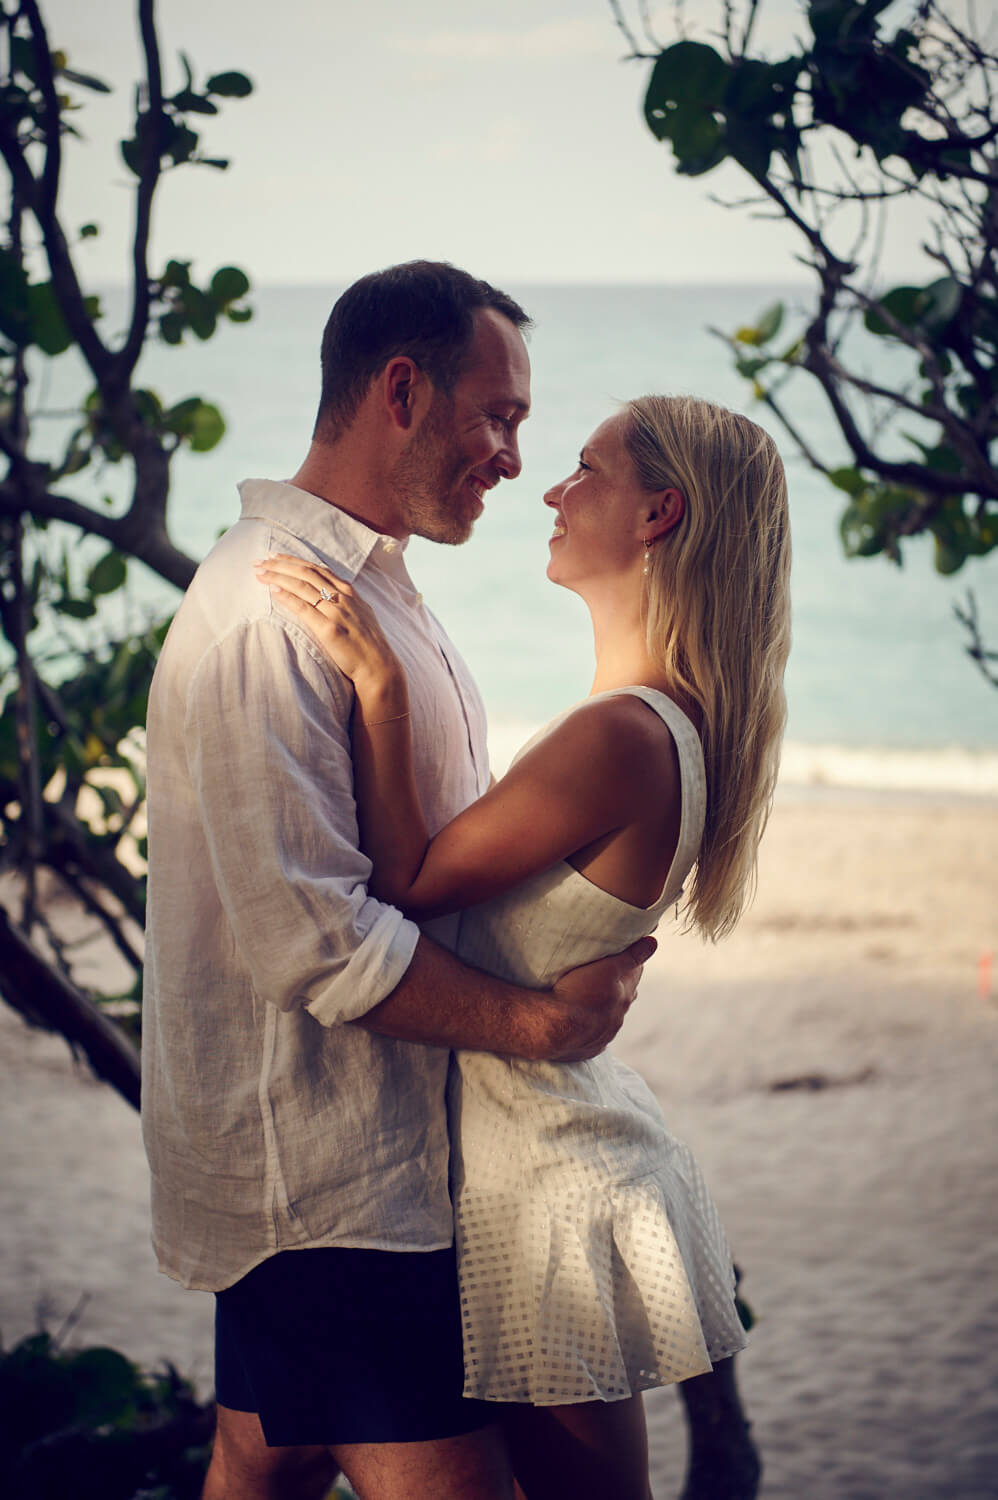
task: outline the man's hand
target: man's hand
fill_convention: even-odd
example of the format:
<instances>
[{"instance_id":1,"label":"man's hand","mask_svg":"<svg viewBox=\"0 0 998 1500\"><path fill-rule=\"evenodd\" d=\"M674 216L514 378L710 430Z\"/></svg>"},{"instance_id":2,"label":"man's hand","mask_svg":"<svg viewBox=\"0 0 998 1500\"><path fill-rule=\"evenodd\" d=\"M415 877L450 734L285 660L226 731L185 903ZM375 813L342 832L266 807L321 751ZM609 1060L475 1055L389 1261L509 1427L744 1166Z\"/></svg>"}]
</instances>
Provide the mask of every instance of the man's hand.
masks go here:
<instances>
[{"instance_id":1,"label":"man's hand","mask_svg":"<svg viewBox=\"0 0 998 1500\"><path fill-rule=\"evenodd\" d=\"M602 1051L618 1032L636 995L643 965L657 948L655 938L641 938L624 952L569 971L554 986L543 1007L545 1035L536 1060L570 1062L592 1058Z\"/></svg>"},{"instance_id":2,"label":"man's hand","mask_svg":"<svg viewBox=\"0 0 998 1500\"><path fill-rule=\"evenodd\" d=\"M391 995L351 1024L400 1040L433 1046L495 1053L527 1060L569 1062L595 1057L616 1035L635 996L643 964L657 948L653 938L643 938L621 953L569 971L549 990L526 990L467 966L424 935L417 944L407 972Z\"/></svg>"}]
</instances>

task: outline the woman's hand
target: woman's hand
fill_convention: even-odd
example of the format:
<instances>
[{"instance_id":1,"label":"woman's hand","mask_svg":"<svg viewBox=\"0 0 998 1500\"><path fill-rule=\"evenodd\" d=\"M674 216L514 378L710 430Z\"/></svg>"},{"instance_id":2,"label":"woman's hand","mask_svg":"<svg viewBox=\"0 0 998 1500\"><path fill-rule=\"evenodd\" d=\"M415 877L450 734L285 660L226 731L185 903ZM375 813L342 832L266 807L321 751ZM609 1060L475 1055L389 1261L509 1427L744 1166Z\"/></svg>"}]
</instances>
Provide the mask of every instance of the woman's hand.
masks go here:
<instances>
[{"instance_id":1,"label":"woman's hand","mask_svg":"<svg viewBox=\"0 0 998 1500\"><path fill-rule=\"evenodd\" d=\"M352 586L322 565L284 554L268 557L255 564L258 580L270 588L283 607L296 616L330 659L354 683L363 721L370 723L409 711L404 672L388 643L370 606L360 597Z\"/></svg>"}]
</instances>

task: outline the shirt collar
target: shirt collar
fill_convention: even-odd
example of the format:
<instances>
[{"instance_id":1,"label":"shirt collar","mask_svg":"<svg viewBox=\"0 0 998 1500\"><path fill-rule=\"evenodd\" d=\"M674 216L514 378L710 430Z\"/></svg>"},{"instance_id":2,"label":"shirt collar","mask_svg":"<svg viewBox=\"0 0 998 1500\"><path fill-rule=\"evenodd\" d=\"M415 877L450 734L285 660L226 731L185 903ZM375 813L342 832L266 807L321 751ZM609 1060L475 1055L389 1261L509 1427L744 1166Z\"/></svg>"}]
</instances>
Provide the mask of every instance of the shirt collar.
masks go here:
<instances>
[{"instance_id":1,"label":"shirt collar","mask_svg":"<svg viewBox=\"0 0 998 1500\"><path fill-rule=\"evenodd\" d=\"M247 478L238 485L243 518L263 521L335 557L338 572L343 572L352 581L369 560L394 574L400 566L403 577L407 577L402 555L409 542L379 533L329 502L286 482Z\"/></svg>"}]
</instances>

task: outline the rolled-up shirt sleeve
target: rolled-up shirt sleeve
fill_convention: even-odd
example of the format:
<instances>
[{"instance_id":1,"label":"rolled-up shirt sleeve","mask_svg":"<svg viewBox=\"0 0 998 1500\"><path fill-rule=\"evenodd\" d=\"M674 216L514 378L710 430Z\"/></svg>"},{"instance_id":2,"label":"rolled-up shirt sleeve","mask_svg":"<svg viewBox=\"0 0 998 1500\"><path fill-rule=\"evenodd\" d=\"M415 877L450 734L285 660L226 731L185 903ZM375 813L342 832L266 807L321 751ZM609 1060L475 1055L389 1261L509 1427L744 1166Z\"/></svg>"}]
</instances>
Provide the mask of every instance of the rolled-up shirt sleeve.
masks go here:
<instances>
[{"instance_id":1,"label":"rolled-up shirt sleeve","mask_svg":"<svg viewBox=\"0 0 998 1500\"><path fill-rule=\"evenodd\" d=\"M318 656L317 648L295 624L276 615L239 624L209 648L191 677L184 726L189 770L219 896L256 999L288 1011L301 1006L323 1025L332 1026L361 1017L393 991L407 970L419 935L415 924L366 893L371 864L359 849L349 730L350 689Z\"/></svg>"}]
</instances>

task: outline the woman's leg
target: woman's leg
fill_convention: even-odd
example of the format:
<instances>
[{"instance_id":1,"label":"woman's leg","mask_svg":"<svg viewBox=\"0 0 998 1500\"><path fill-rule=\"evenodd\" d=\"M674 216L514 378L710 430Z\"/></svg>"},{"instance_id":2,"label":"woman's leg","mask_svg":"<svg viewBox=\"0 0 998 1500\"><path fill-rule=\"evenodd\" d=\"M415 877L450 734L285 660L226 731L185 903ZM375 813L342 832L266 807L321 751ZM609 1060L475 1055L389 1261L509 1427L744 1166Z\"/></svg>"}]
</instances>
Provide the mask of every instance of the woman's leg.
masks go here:
<instances>
[{"instance_id":1,"label":"woman's leg","mask_svg":"<svg viewBox=\"0 0 998 1500\"><path fill-rule=\"evenodd\" d=\"M574 1500L652 1500L648 1474L647 1436L641 1396L613 1402L596 1401L564 1406L537 1407L514 1405L502 1407L502 1420L519 1489L525 1500L560 1500L568 1495Z\"/></svg>"}]
</instances>

